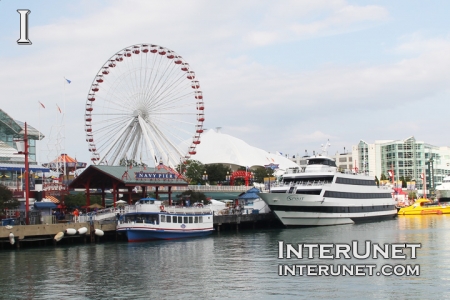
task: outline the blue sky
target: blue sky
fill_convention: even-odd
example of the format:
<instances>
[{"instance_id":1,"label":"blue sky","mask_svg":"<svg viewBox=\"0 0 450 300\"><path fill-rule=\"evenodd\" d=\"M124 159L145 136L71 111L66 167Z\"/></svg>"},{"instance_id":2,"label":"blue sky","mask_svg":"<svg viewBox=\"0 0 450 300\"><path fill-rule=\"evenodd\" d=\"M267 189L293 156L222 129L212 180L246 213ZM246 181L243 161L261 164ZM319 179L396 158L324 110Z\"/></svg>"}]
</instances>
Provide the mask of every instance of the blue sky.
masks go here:
<instances>
[{"instance_id":1,"label":"blue sky","mask_svg":"<svg viewBox=\"0 0 450 300\"><path fill-rule=\"evenodd\" d=\"M1 108L11 116L39 128L46 136L40 147L46 150L59 117L55 107L66 105L66 153L88 162L90 155L85 138L83 115L87 94L91 83L102 64L119 50L134 44L153 43L175 50L189 62L202 86L206 108L205 128L222 127L222 132L244 140L251 145L271 152L278 151L292 155L317 150L329 139L332 153L349 149L362 139L370 143L378 140L415 138L437 146L448 146L447 125L450 91L450 1L347 1L343 0L265 1L175 1L21 1L1 0L0 5L0 74ZM19 15L16 9L29 9L29 38L34 44L20 47L16 42L19 37ZM64 76L73 81L64 87ZM46 105L46 109L39 109L38 100Z\"/></svg>"}]
</instances>

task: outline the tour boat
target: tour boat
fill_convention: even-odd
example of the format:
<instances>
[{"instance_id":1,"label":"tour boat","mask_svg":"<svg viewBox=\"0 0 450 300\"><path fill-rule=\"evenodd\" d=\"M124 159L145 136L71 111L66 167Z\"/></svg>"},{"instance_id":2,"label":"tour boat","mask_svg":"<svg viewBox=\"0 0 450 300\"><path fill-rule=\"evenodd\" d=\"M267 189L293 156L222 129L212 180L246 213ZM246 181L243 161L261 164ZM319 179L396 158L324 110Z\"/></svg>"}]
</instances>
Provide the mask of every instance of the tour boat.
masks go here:
<instances>
[{"instance_id":1,"label":"tour boat","mask_svg":"<svg viewBox=\"0 0 450 300\"><path fill-rule=\"evenodd\" d=\"M318 226L327 225L350 224L360 221L370 221L395 218L397 214L396 203L392 196L392 189L376 186L375 177L349 170L341 172L337 168L334 160L324 155L317 155L308 158L306 167L302 171L300 168L288 169L282 177L280 182L272 184L269 191L258 193L285 226Z\"/></svg>"},{"instance_id":2,"label":"tour boat","mask_svg":"<svg viewBox=\"0 0 450 300\"><path fill-rule=\"evenodd\" d=\"M422 215L435 214L439 215L444 214L450 214L450 205L443 204L438 202L433 202L432 200L424 198L420 198L415 201L413 205L405 207L400 208L398 212L399 215Z\"/></svg>"},{"instance_id":3,"label":"tour boat","mask_svg":"<svg viewBox=\"0 0 450 300\"><path fill-rule=\"evenodd\" d=\"M123 207L122 213L118 215L118 220L117 229L118 233L125 233L129 242L138 242L159 239L174 239L204 236L212 233L213 229L213 213L210 208L204 207L188 207L164 206L162 201L152 198L142 198L134 205L130 205Z\"/></svg>"},{"instance_id":4,"label":"tour boat","mask_svg":"<svg viewBox=\"0 0 450 300\"><path fill-rule=\"evenodd\" d=\"M440 203L446 202L450 202L450 176L445 176L447 177L444 177L441 185L436 186L436 197Z\"/></svg>"}]
</instances>

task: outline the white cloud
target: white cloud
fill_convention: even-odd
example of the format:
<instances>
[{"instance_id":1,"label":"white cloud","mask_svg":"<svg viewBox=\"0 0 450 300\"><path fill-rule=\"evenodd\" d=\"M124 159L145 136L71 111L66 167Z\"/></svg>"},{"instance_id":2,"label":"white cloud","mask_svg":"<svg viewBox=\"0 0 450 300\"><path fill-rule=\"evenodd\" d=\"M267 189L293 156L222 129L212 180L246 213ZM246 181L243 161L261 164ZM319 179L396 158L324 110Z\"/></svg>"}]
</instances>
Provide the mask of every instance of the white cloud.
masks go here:
<instances>
[{"instance_id":1,"label":"white cloud","mask_svg":"<svg viewBox=\"0 0 450 300\"><path fill-rule=\"evenodd\" d=\"M301 145L324 143L328 140L356 141L366 139L364 130L369 134L382 132L374 126L381 117L387 115L386 107L407 112L426 101L433 104L447 93L450 74L450 38L423 33L402 32L397 45L386 44L390 61L339 63L321 64L322 58L316 57L318 64L307 69L300 65L288 69L255 57L269 55L288 62L290 57L278 57L280 47L289 47L308 38L324 37L360 30L380 24L391 17L387 9L381 6L350 4L346 1L291 1L287 2L253 1L212 2L208 1L111 1L105 6L96 5L94 9L89 10L90 1L82 1L75 17L64 16L46 25L32 27L32 48L20 49L4 46L13 54L1 57L0 89L3 99L14 99L2 104L2 109L14 118L26 121L36 127L40 124L46 136L55 123L56 103L66 102L68 112L67 129L71 136L67 140L67 147L88 161L89 154L85 140L83 118L87 92L96 73L107 59L122 48L138 43L155 43L175 50L189 62L201 83L206 103L206 128L222 126L226 132L244 140L253 146L268 150L305 148ZM400 137L409 136L421 128L412 127L411 123L398 121L394 127L401 134L410 128L411 133ZM361 122L368 122L371 126L354 128L349 119L355 111L366 116L354 118ZM63 95L63 75L72 80ZM37 116L38 101L43 103L48 107ZM448 107L440 107L441 112Z\"/></svg>"}]
</instances>

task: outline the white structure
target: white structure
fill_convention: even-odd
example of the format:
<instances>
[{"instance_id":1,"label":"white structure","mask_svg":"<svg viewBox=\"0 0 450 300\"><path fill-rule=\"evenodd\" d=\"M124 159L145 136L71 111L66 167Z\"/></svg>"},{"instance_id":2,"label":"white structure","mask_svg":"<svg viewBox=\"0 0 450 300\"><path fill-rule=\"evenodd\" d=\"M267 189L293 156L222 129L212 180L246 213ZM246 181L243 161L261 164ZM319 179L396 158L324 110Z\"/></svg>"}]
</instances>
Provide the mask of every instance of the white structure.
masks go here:
<instances>
[{"instance_id":1,"label":"white structure","mask_svg":"<svg viewBox=\"0 0 450 300\"><path fill-rule=\"evenodd\" d=\"M212 129L202 134L202 139L196 150L196 155L192 156L191 159L197 160L204 164L219 164L230 165L234 171L238 166L249 167L263 167L269 164L278 164L280 170L285 170L288 168L299 167L296 163L285 157L276 153L270 153L261 149L251 146L242 140L220 132L219 130L212 130Z\"/></svg>"},{"instance_id":2,"label":"white structure","mask_svg":"<svg viewBox=\"0 0 450 300\"><path fill-rule=\"evenodd\" d=\"M416 141L415 137L410 137L404 140L379 140L372 144L370 144L362 140L356 145L352 147L352 156L357 168L361 171L368 170L371 175L376 175L379 179L382 173L388 177L388 171L393 169L395 174L395 180L399 180L400 177L408 178L415 181L417 189L422 189L422 182L419 176L425 172L429 183L430 181L426 170L431 159L433 160L434 167L431 182L434 182L434 186L441 184L445 176L450 174L450 148L434 146L421 141ZM428 189L433 187L426 187Z\"/></svg>"}]
</instances>

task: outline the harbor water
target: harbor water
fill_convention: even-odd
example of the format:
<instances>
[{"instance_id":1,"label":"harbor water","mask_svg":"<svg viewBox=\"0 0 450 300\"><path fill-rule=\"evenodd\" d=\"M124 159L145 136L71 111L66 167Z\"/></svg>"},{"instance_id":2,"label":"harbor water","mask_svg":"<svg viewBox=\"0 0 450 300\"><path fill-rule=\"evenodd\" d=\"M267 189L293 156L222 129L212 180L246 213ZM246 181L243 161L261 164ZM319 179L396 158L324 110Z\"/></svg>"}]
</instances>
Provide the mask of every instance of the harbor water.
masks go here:
<instances>
[{"instance_id":1,"label":"harbor water","mask_svg":"<svg viewBox=\"0 0 450 300\"><path fill-rule=\"evenodd\" d=\"M5 299L229 299L309 299L313 298L334 299L450 299L450 215L434 216L400 216L397 220L351 225L287 229L246 230L238 231L216 232L207 237L181 240L148 242L144 243L108 242L97 244L78 244L4 250L0 252L0 298ZM408 254L406 259L376 258L359 259L353 258L328 260L315 256L311 259L279 258L279 241L296 245L300 243L343 243L350 244L354 241L359 241L359 246L364 248L365 240L380 244L393 243L421 243L421 247L417 249L417 258L413 259ZM279 266L294 264L375 264L378 271L384 264L399 265L420 265L420 274L398 276L376 275L355 276L295 275L278 276Z\"/></svg>"}]
</instances>

